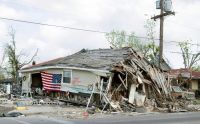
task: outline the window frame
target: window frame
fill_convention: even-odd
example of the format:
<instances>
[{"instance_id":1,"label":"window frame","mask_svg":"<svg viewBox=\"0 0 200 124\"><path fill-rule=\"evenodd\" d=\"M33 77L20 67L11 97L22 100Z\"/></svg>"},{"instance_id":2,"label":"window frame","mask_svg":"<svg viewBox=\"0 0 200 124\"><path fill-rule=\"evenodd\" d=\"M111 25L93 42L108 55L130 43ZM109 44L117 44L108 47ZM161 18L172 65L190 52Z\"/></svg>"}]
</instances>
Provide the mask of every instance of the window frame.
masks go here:
<instances>
[{"instance_id":1,"label":"window frame","mask_svg":"<svg viewBox=\"0 0 200 124\"><path fill-rule=\"evenodd\" d=\"M62 81L63 84L71 84L72 80L72 70L63 70L63 74ZM70 82L64 82L64 72L70 72Z\"/></svg>"}]
</instances>

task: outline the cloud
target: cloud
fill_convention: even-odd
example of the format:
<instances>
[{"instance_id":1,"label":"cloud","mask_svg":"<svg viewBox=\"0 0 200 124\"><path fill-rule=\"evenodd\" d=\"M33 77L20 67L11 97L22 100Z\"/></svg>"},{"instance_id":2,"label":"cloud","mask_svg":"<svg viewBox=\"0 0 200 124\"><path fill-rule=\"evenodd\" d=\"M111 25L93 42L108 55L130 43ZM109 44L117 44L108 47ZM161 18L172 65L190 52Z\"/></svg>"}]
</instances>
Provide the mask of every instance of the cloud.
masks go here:
<instances>
[{"instance_id":1,"label":"cloud","mask_svg":"<svg viewBox=\"0 0 200 124\"><path fill-rule=\"evenodd\" d=\"M107 31L108 32L114 29L119 30L124 30L128 32L134 31L138 36L145 36L146 34L144 27L144 23L146 19L159 13L159 10L155 10L155 0L79 0L61 0L57 1L53 0L52 1L46 0L20 0L16 1L4 2L0 5L0 16L11 18L30 20L45 23L80 28L103 31ZM35 51L36 48L39 48L38 61L46 60L70 54L84 48L94 49L97 48L107 48L109 45L105 38L104 34L93 33L59 28L36 25L26 24L23 23L5 22L0 21L0 36L3 36L7 31L6 27L12 25L16 28L18 41L20 49L25 49L29 51ZM181 41L187 39L192 39L196 43L199 39L198 28L200 25L198 21L200 18L200 13L198 10L200 4L200 0L173 0L173 9L177 12L175 16L166 17L165 22L164 40L170 40ZM182 62L178 63L174 58L178 58L181 59L180 55L170 53L170 50L175 51L181 51L176 44L172 44L166 43L164 47L165 55L172 62L174 67L181 65ZM156 36L159 37L159 21L157 21L157 26L156 28L157 32Z\"/></svg>"},{"instance_id":2,"label":"cloud","mask_svg":"<svg viewBox=\"0 0 200 124\"><path fill-rule=\"evenodd\" d=\"M54 1L44 0L19 0L21 1L16 1L20 4L24 4L22 5L28 6L30 7L39 9L49 11L63 11L66 5L66 0L62 0L56 1L52 0Z\"/></svg>"},{"instance_id":3,"label":"cloud","mask_svg":"<svg viewBox=\"0 0 200 124\"><path fill-rule=\"evenodd\" d=\"M94 33L90 32L86 32L74 30L58 28L53 27L49 27L41 26L40 29L40 38L47 43L49 44L47 45L57 46L58 48L65 49L71 49L71 52L75 52L83 48L91 48L89 49L96 48L104 48L109 46L105 38L105 34ZM59 20L61 21L56 20L52 20L47 22L56 24L58 21L60 25L61 24L65 25L66 23L66 22Z\"/></svg>"},{"instance_id":4,"label":"cloud","mask_svg":"<svg viewBox=\"0 0 200 124\"><path fill-rule=\"evenodd\" d=\"M0 15L1 17L10 18L19 18L24 16L24 13L22 11L18 11L15 9L8 6L4 4L1 4L0 7Z\"/></svg>"},{"instance_id":5,"label":"cloud","mask_svg":"<svg viewBox=\"0 0 200 124\"><path fill-rule=\"evenodd\" d=\"M0 21L0 60L1 58L0 64L2 60L4 55L4 50L5 44L7 41L7 33L8 35L7 25L4 21Z\"/></svg>"},{"instance_id":6,"label":"cloud","mask_svg":"<svg viewBox=\"0 0 200 124\"><path fill-rule=\"evenodd\" d=\"M6 35L7 35L7 26L5 22L1 21L0 22L0 30L1 28L0 33L1 40L3 40L4 40ZM4 41L0 41L2 42Z\"/></svg>"},{"instance_id":7,"label":"cloud","mask_svg":"<svg viewBox=\"0 0 200 124\"><path fill-rule=\"evenodd\" d=\"M26 54L31 56L32 55L36 52L37 48L38 49L38 53L35 59L37 61L45 61L48 59L46 58L51 59L64 56L71 54L70 49L62 48L56 45L49 43L51 44L47 45L46 41L44 41L37 39L31 38L27 41L26 48L23 49Z\"/></svg>"}]
</instances>

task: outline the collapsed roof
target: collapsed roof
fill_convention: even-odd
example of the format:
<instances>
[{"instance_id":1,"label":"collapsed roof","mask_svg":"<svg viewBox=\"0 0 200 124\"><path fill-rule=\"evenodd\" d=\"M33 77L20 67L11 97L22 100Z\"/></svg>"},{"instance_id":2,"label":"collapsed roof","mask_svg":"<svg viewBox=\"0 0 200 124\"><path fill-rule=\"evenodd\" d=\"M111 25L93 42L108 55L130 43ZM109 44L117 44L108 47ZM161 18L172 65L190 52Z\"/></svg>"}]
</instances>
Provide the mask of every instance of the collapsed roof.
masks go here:
<instances>
[{"instance_id":1,"label":"collapsed roof","mask_svg":"<svg viewBox=\"0 0 200 124\"><path fill-rule=\"evenodd\" d=\"M129 50L129 48L122 48L120 49L101 49L89 50L83 49L80 51L76 53L69 56L64 57L52 60L42 63L30 66L22 69L22 70L26 70L34 68L38 68L54 66L65 67L72 67L85 68L94 69L105 70L109 70L114 63L124 60L125 57L127 57Z\"/></svg>"},{"instance_id":2,"label":"collapsed roof","mask_svg":"<svg viewBox=\"0 0 200 124\"><path fill-rule=\"evenodd\" d=\"M63 67L70 67L83 68L100 70L104 70L108 71L111 69L112 65L123 60L128 57L128 55L132 49L128 47L123 47L125 48L113 49L99 49L91 50L83 49L80 51L74 54L64 57L59 58L45 62L30 66L22 69L21 71L25 72L26 71L32 69L36 69L58 67L62 68ZM143 56L141 55L140 55L141 57ZM148 61L147 63L149 63ZM138 52L137 53L138 55Z\"/></svg>"}]
</instances>

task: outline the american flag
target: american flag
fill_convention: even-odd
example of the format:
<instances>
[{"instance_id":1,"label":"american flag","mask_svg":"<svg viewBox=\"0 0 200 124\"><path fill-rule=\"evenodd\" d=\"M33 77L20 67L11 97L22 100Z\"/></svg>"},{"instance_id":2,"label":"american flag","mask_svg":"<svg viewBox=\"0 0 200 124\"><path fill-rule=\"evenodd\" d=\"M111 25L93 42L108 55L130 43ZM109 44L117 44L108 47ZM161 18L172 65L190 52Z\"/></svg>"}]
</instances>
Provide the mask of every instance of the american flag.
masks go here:
<instances>
[{"instance_id":1,"label":"american flag","mask_svg":"<svg viewBox=\"0 0 200 124\"><path fill-rule=\"evenodd\" d=\"M45 72L41 72L42 81L43 85L43 89L45 90L56 91L60 91L61 87L61 84L62 74L53 74Z\"/></svg>"}]
</instances>

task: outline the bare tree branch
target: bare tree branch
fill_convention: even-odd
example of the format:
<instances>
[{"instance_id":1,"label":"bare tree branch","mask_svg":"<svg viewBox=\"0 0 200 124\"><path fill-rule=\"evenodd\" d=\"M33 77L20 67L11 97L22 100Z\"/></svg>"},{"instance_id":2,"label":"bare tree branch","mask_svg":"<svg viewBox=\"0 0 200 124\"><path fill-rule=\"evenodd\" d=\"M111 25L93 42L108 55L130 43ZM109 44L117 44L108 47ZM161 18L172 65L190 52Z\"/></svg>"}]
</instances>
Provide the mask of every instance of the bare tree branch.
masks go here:
<instances>
[{"instance_id":1,"label":"bare tree branch","mask_svg":"<svg viewBox=\"0 0 200 124\"><path fill-rule=\"evenodd\" d=\"M38 49L37 49L32 57L28 62L24 62L20 64L20 68L24 67L26 65L30 64L34 59L37 55L38 51Z\"/></svg>"},{"instance_id":2,"label":"bare tree branch","mask_svg":"<svg viewBox=\"0 0 200 124\"><path fill-rule=\"evenodd\" d=\"M183 41L185 42L179 43L179 45L181 49L183 59L183 63L186 69L187 68L192 69L197 62L200 61L200 53L195 54L191 54L192 52L191 51L191 47L188 43L188 41Z\"/></svg>"},{"instance_id":3,"label":"bare tree branch","mask_svg":"<svg viewBox=\"0 0 200 124\"><path fill-rule=\"evenodd\" d=\"M9 59L8 60L7 67L8 65L7 70L12 77L17 83L18 77L18 70L19 70L24 66L32 62L35 57L36 55L37 57L38 49L36 51L33 56L32 56L30 60L26 61L27 60L23 61L22 62L21 58L26 55L22 53L23 52L17 53L17 49L16 45L15 36L16 31L11 27L8 33L9 37L10 35L11 41L7 43L6 44L4 50L5 54L5 58Z\"/></svg>"}]
</instances>

